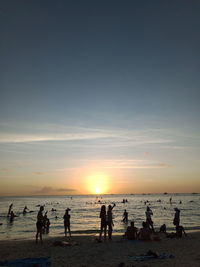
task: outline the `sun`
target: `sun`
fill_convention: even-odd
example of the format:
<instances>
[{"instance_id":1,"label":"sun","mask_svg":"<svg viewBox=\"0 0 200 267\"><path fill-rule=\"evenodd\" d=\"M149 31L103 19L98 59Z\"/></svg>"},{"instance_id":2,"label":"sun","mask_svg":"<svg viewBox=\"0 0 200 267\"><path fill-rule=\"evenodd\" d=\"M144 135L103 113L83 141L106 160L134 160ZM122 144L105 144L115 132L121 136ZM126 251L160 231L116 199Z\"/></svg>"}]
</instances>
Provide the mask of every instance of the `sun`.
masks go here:
<instances>
[{"instance_id":1,"label":"sun","mask_svg":"<svg viewBox=\"0 0 200 267\"><path fill-rule=\"evenodd\" d=\"M109 188L109 183L108 178L105 174L101 173L95 173L87 177L86 182L86 186L88 191L92 194L103 194L107 193L107 192Z\"/></svg>"}]
</instances>

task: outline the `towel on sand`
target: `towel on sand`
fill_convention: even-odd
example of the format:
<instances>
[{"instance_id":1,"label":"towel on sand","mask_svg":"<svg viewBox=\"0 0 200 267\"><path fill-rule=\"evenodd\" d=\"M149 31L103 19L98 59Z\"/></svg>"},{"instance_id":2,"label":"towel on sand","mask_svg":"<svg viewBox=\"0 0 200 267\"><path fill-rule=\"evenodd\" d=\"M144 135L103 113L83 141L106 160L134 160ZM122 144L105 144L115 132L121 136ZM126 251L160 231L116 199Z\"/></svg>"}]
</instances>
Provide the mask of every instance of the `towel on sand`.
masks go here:
<instances>
[{"instance_id":1,"label":"towel on sand","mask_svg":"<svg viewBox=\"0 0 200 267\"><path fill-rule=\"evenodd\" d=\"M28 258L20 259L5 261L0 261L0 266L18 267L50 267L51 265L50 259L48 258L44 258L45 257L41 258Z\"/></svg>"},{"instance_id":2,"label":"towel on sand","mask_svg":"<svg viewBox=\"0 0 200 267\"><path fill-rule=\"evenodd\" d=\"M158 254L149 250L145 255L135 256L130 256L133 260L138 261L144 261L154 259L161 259L174 258L174 256L170 254L164 253Z\"/></svg>"}]
</instances>

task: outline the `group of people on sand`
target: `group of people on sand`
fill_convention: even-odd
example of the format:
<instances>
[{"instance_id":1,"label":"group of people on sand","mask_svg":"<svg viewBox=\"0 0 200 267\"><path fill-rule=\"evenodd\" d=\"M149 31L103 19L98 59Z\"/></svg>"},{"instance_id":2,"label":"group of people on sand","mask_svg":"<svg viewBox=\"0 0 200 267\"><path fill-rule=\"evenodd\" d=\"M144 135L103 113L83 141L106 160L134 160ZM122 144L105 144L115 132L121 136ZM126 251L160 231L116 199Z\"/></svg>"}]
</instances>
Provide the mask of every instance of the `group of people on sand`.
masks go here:
<instances>
[{"instance_id":1,"label":"group of people on sand","mask_svg":"<svg viewBox=\"0 0 200 267\"><path fill-rule=\"evenodd\" d=\"M48 217L47 216L48 211L47 210L43 216L44 206L40 206L40 208L37 215L37 219L36 226L37 230L36 235L36 244L38 241L38 235L40 239L41 244L42 242L42 234L47 233L49 233L50 221Z\"/></svg>"},{"instance_id":2,"label":"group of people on sand","mask_svg":"<svg viewBox=\"0 0 200 267\"><path fill-rule=\"evenodd\" d=\"M113 205L109 205L106 213L106 206L104 205L101 206L100 215L100 233L99 237L101 240L102 236L102 233L104 233L104 239L106 239L107 233L107 226L108 228L108 239L111 240L112 238L112 233L114 224L113 221L112 211L115 206L116 206L115 203Z\"/></svg>"},{"instance_id":3,"label":"group of people on sand","mask_svg":"<svg viewBox=\"0 0 200 267\"><path fill-rule=\"evenodd\" d=\"M134 240L136 239L145 241L150 240L151 240L151 237L152 233L156 233L155 232L153 225L153 222L151 216L153 213L149 206L148 208L147 206L146 213L146 222L144 222L142 223L142 227L139 231L134 225L134 222L132 221L130 226L128 226L124 236L129 240ZM166 237L173 238L181 238L183 234L186 235L184 228L180 224L180 210L177 208L175 208L175 213L173 221L173 225L174 224L176 228L176 232L168 233L167 232L166 224L164 224L160 227L160 231L158 232L166 234Z\"/></svg>"},{"instance_id":4,"label":"group of people on sand","mask_svg":"<svg viewBox=\"0 0 200 267\"><path fill-rule=\"evenodd\" d=\"M40 208L37 215L37 219L36 226L37 230L36 235L36 243L38 243L38 238L39 238L41 243L43 242L42 238L42 234L44 233L48 233L49 231L50 221L48 217L47 216L47 212L48 212L47 210L43 216L44 206L40 206ZM67 235L67 231L69 232L69 236L71 237L70 224L70 216L69 212L70 210L71 209L67 208L63 217L64 221L65 236Z\"/></svg>"},{"instance_id":5,"label":"group of people on sand","mask_svg":"<svg viewBox=\"0 0 200 267\"><path fill-rule=\"evenodd\" d=\"M146 221L142 221L142 226L140 229L136 228L133 221L131 221L130 226L127 227L124 237L131 241L136 239L146 241L151 239L152 233L155 233L153 222L151 217L153 213L150 207L148 205L145 212L146 216ZM99 217L100 219L100 227L99 240L101 240L103 235L104 239L106 239L108 233L108 239L110 240L112 239L113 225L114 227L113 218L113 213L112 215L113 208L116 206L115 203L112 205L108 205L107 210L105 205L102 204ZM40 239L41 244L42 242L42 234L44 233L44 229L49 229L50 222L47 216L47 211L43 216L44 206L41 206L39 211L37 215L37 221L36 225L37 229L36 238L36 244L38 241L38 236ZM175 213L174 217L173 222L176 228L176 233L167 234L166 230L166 226L164 223L160 228L160 232L166 233L166 236L171 238L175 237L180 238L184 232L186 236L183 226L180 225L180 210L177 208L175 208ZM67 208L63 217L64 223L64 228L65 236L67 236L67 232L69 233L69 237L71 237L70 222L70 217L69 210L71 209ZM124 209L123 218L123 222L128 224L128 212Z\"/></svg>"}]
</instances>

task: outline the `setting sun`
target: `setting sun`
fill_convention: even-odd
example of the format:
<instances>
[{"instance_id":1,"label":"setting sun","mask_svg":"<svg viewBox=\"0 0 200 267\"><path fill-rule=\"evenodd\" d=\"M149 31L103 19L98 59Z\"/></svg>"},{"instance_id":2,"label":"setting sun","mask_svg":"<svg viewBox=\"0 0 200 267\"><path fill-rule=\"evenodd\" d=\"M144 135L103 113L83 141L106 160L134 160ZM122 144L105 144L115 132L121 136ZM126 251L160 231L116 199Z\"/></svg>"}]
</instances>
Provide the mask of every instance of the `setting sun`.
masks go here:
<instances>
[{"instance_id":1,"label":"setting sun","mask_svg":"<svg viewBox=\"0 0 200 267\"><path fill-rule=\"evenodd\" d=\"M101 173L96 173L87 177L87 189L90 193L95 194L103 194L107 192L109 188L109 184L108 179L106 175Z\"/></svg>"}]
</instances>

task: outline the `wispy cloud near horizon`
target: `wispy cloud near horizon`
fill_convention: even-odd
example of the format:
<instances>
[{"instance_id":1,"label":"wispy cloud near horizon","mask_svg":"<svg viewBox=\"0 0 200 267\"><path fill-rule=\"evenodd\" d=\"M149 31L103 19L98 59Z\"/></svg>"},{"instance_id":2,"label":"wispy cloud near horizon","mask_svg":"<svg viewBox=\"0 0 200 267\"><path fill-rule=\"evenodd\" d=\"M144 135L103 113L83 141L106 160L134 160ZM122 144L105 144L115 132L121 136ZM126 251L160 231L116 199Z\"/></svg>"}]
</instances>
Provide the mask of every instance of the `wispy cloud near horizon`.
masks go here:
<instances>
[{"instance_id":1,"label":"wispy cloud near horizon","mask_svg":"<svg viewBox=\"0 0 200 267\"><path fill-rule=\"evenodd\" d=\"M20 127L16 129L16 126L12 128L7 126L5 130L0 133L0 144L26 143L51 142L56 142L67 141L65 142L82 141L80 140L86 141L101 140L101 142L105 142L106 145L115 146L119 147L120 146L138 145L145 144L153 144L170 143L171 139L163 137L160 133L160 129L135 130L120 128L97 128L79 127L59 125L51 125L47 124L39 127L34 128L34 126L28 125L28 128Z\"/></svg>"},{"instance_id":2,"label":"wispy cloud near horizon","mask_svg":"<svg viewBox=\"0 0 200 267\"><path fill-rule=\"evenodd\" d=\"M76 190L77 189L67 188L55 188L48 186L46 186L34 191L33 193L36 194L48 194L55 193L53 194L58 193L62 193L75 192Z\"/></svg>"}]
</instances>

